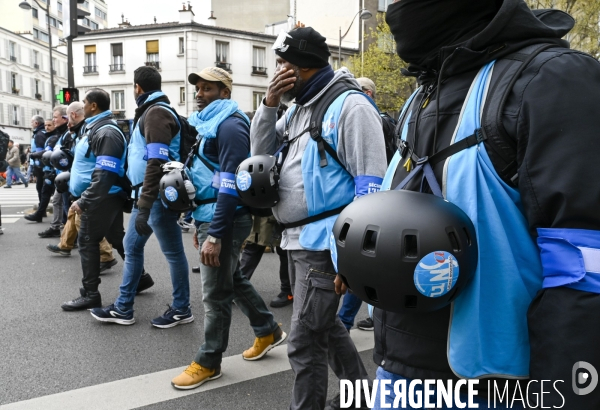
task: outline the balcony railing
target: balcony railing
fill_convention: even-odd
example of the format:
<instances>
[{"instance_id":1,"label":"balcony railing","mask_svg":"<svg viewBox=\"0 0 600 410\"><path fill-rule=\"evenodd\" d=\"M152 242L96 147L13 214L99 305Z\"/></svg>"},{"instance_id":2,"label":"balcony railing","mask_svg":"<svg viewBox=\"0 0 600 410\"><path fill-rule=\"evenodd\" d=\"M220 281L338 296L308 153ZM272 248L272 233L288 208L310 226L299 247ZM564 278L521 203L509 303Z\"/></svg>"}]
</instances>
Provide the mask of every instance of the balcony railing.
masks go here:
<instances>
[{"instance_id":1,"label":"balcony railing","mask_svg":"<svg viewBox=\"0 0 600 410\"><path fill-rule=\"evenodd\" d=\"M96 73L97 71L97 66L93 65L95 66L84 66L84 73Z\"/></svg>"},{"instance_id":2,"label":"balcony railing","mask_svg":"<svg viewBox=\"0 0 600 410\"><path fill-rule=\"evenodd\" d=\"M35 63L34 62L34 67L35 69L39 69L40 68L39 64Z\"/></svg>"},{"instance_id":3,"label":"balcony railing","mask_svg":"<svg viewBox=\"0 0 600 410\"><path fill-rule=\"evenodd\" d=\"M123 64L114 64L109 66L110 72L125 71L125 65Z\"/></svg>"},{"instance_id":4,"label":"balcony railing","mask_svg":"<svg viewBox=\"0 0 600 410\"><path fill-rule=\"evenodd\" d=\"M144 65L156 68L158 71L160 68L160 62L158 61L148 61L144 63L146 64Z\"/></svg>"},{"instance_id":5,"label":"balcony railing","mask_svg":"<svg viewBox=\"0 0 600 410\"><path fill-rule=\"evenodd\" d=\"M15 87L12 87L12 93L18 95L19 95L20 91L21 90Z\"/></svg>"},{"instance_id":6,"label":"balcony railing","mask_svg":"<svg viewBox=\"0 0 600 410\"><path fill-rule=\"evenodd\" d=\"M38 93L37 94L36 92L35 97L37 100L42 100L42 94Z\"/></svg>"},{"instance_id":7,"label":"balcony railing","mask_svg":"<svg viewBox=\"0 0 600 410\"><path fill-rule=\"evenodd\" d=\"M215 66L219 68L223 69L229 72L231 72L231 63L221 62L215 62Z\"/></svg>"},{"instance_id":8,"label":"balcony railing","mask_svg":"<svg viewBox=\"0 0 600 410\"><path fill-rule=\"evenodd\" d=\"M15 56L10 56L10 60L14 62L17 62L17 57Z\"/></svg>"},{"instance_id":9,"label":"balcony railing","mask_svg":"<svg viewBox=\"0 0 600 410\"><path fill-rule=\"evenodd\" d=\"M261 67L253 66L252 69L252 74L263 75L267 75L267 68L265 67Z\"/></svg>"}]
</instances>

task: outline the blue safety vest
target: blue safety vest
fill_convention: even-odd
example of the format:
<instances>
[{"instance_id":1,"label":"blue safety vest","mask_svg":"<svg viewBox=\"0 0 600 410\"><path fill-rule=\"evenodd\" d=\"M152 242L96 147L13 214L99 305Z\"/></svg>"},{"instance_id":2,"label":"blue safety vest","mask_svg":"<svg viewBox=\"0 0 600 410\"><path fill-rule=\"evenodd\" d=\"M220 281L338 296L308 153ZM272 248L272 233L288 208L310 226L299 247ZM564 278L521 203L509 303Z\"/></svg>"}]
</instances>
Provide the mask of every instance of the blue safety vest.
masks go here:
<instances>
[{"instance_id":1,"label":"blue safety vest","mask_svg":"<svg viewBox=\"0 0 600 410\"><path fill-rule=\"evenodd\" d=\"M139 127L140 122L138 121L132 133L131 139L128 148L127 162L128 162L127 176L130 181L132 186L137 188L131 194L135 198L142 186L146 170L148 160L155 158L167 161L179 161L180 157L179 153L180 149L180 135L181 125L179 119L165 102L157 102L156 104L171 113L180 129L168 145L160 143L152 143L148 144ZM160 97L166 95L161 92L155 92L148 97L146 103Z\"/></svg>"},{"instance_id":2,"label":"blue safety vest","mask_svg":"<svg viewBox=\"0 0 600 410\"><path fill-rule=\"evenodd\" d=\"M474 223L477 234L479 253L477 269L472 280L455 300L452 306L448 345L448 361L454 373L464 378L489 377L507 377L524 378L528 376L530 351L527 322L527 310L533 298L542 287L542 267L539 251L528 230L528 225L523 213L519 191L505 184L495 171L482 142L455 154L446 160L442 189L445 198L462 209ZM460 120L451 143L455 143L473 134L481 125L482 104L485 99L494 64L493 62L483 67L477 75L465 100ZM398 152L391 163L385 178L382 189L390 189L394 173L400 161ZM407 120L401 136L406 141Z\"/></svg>"},{"instance_id":3,"label":"blue safety vest","mask_svg":"<svg viewBox=\"0 0 600 410\"><path fill-rule=\"evenodd\" d=\"M187 172L196 190L195 202L199 206L193 211L193 216L196 221L203 222L211 222L215 212L218 193L223 192L238 197L237 191L235 187L235 174L222 172L220 170L220 164L211 161L204 153L205 145L207 139L199 135L197 137L201 139L197 154L201 158L195 158L192 164L192 168ZM236 210L240 209L244 205L239 205ZM245 121L246 115L240 115ZM205 163L210 165L213 169L210 169Z\"/></svg>"},{"instance_id":4,"label":"blue safety vest","mask_svg":"<svg viewBox=\"0 0 600 410\"><path fill-rule=\"evenodd\" d=\"M78 198L90 186L94 169L102 169L117 173L121 178L125 173L124 165L127 153L127 149L124 150L121 158L106 157L104 156L96 157L89 148L88 135L91 129L93 128L92 124L87 124L87 128L84 133L75 146L74 157L69 184L69 190L72 195ZM115 121L111 121L111 123L99 127L96 132L106 127L111 127L118 130L123 139L125 147L127 147L127 142L120 129ZM109 195L116 194L123 189L114 184L109 191Z\"/></svg>"},{"instance_id":5,"label":"blue safety vest","mask_svg":"<svg viewBox=\"0 0 600 410\"><path fill-rule=\"evenodd\" d=\"M379 191L382 181L381 177L362 175L354 178L336 160L326 153L328 166L320 167L320 156L317 142L309 138L302 158L302 176L309 217L344 206L352 202L355 197ZM320 251L334 249L330 242L333 227L338 215L335 215L304 225L300 234L299 243L305 250ZM354 93L363 94L352 90L343 93L331 103L324 115L321 136L337 153L338 141L338 124L343 105L347 96ZM287 120L293 111L291 109Z\"/></svg>"},{"instance_id":6,"label":"blue safety vest","mask_svg":"<svg viewBox=\"0 0 600 410\"><path fill-rule=\"evenodd\" d=\"M57 151L60 150L63 144L65 136L69 135L71 132L67 129L65 133L59 138L54 147L53 151ZM59 169L54 169L57 175L65 171L57 170Z\"/></svg>"}]
</instances>

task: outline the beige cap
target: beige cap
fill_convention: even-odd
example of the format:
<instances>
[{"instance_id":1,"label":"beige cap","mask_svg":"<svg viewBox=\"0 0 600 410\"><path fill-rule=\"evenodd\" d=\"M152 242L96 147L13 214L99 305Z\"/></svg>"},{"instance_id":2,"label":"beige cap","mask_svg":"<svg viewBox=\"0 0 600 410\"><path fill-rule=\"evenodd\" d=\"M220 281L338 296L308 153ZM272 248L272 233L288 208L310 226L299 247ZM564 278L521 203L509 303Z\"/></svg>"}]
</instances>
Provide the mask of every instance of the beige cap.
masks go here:
<instances>
[{"instance_id":1,"label":"beige cap","mask_svg":"<svg viewBox=\"0 0 600 410\"><path fill-rule=\"evenodd\" d=\"M188 76L188 80L190 84L196 85L199 79L203 79L207 81L222 82L225 86L227 88L232 92L232 78L230 74L226 71L220 68L216 67L208 67L197 73L192 73Z\"/></svg>"},{"instance_id":2,"label":"beige cap","mask_svg":"<svg viewBox=\"0 0 600 410\"><path fill-rule=\"evenodd\" d=\"M376 90L376 87L373 81L368 78L364 77L360 77L362 78L357 78L356 80L359 84L363 90L368 90L375 94Z\"/></svg>"}]
</instances>

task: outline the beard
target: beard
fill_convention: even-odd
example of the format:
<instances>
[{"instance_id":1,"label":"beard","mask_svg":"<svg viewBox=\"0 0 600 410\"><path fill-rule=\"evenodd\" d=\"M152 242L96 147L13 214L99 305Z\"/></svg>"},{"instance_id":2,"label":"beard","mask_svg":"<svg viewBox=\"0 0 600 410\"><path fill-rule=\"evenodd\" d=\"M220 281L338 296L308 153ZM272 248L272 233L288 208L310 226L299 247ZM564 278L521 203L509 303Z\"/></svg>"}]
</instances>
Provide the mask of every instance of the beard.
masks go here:
<instances>
[{"instance_id":1,"label":"beard","mask_svg":"<svg viewBox=\"0 0 600 410\"><path fill-rule=\"evenodd\" d=\"M299 72L299 66L293 66L293 69L296 80L292 89L289 90L284 93L281 98L282 102L287 105L293 101L297 96L304 85L305 81L300 77Z\"/></svg>"}]
</instances>

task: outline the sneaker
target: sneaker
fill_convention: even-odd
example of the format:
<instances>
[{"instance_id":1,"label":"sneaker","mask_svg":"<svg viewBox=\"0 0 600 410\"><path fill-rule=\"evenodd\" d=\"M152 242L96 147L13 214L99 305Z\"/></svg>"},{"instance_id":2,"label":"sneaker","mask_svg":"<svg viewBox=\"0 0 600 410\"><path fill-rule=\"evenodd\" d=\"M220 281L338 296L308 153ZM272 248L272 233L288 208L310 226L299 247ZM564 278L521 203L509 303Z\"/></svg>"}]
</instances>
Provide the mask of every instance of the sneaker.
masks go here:
<instances>
[{"instance_id":1,"label":"sneaker","mask_svg":"<svg viewBox=\"0 0 600 410\"><path fill-rule=\"evenodd\" d=\"M190 323L194 321L194 317L191 312L191 309L188 307L187 311L181 311L168 306L168 308L163 315L155 319L151 320L151 324L156 327L161 328L170 328L182 324Z\"/></svg>"},{"instance_id":2,"label":"sneaker","mask_svg":"<svg viewBox=\"0 0 600 410\"><path fill-rule=\"evenodd\" d=\"M11 189L12 187L13 186L6 185L5 184L4 189Z\"/></svg>"},{"instance_id":3,"label":"sneaker","mask_svg":"<svg viewBox=\"0 0 600 410\"><path fill-rule=\"evenodd\" d=\"M65 249L60 248L58 245L54 245L48 244L46 247L49 251L55 253L59 254L63 256L71 256L71 250Z\"/></svg>"},{"instance_id":4,"label":"sneaker","mask_svg":"<svg viewBox=\"0 0 600 410\"><path fill-rule=\"evenodd\" d=\"M293 295L287 292L281 292L277 297L270 302L270 306L274 308L278 308L283 307L289 305L293 303Z\"/></svg>"},{"instance_id":5,"label":"sneaker","mask_svg":"<svg viewBox=\"0 0 600 410\"><path fill-rule=\"evenodd\" d=\"M261 359L268 351L280 344L287 338L287 335L279 326L276 331L269 335L262 337L256 337L254 344L251 348L243 352L242 356L244 360L252 361Z\"/></svg>"},{"instance_id":6,"label":"sneaker","mask_svg":"<svg viewBox=\"0 0 600 410\"><path fill-rule=\"evenodd\" d=\"M37 213L33 213L24 216L24 219L33 222L37 222L39 223L43 221L43 217L45 216L38 216Z\"/></svg>"},{"instance_id":7,"label":"sneaker","mask_svg":"<svg viewBox=\"0 0 600 410\"><path fill-rule=\"evenodd\" d=\"M110 269L118 263L115 257L113 260L105 262L101 262L100 265L100 273L102 273L105 271Z\"/></svg>"},{"instance_id":8,"label":"sneaker","mask_svg":"<svg viewBox=\"0 0 600 410\"><path fill-rule=\"evenodd\" d=\"M138 294L142 292L143 291L148 289L154 285L154 282L152 278L147 272L143 271L142 276L141 276L136 290L136 294Z\"/></svg>"},{"instance_id":9,"label":"sneaker","mask_svg":"<svg viewBox=\"0 0 600 410\"><path fill-rule=\"evenodd\" d=\"M38 236L42 238L49 238L60 237L61 235L60 229L55 229L51 227L46 230L42 232L38 233Z\"/></svg>"},{"instance_id":10,"label":"sneaker","mask_svg":"<svg viewBox=\"0 0 600 410\"><path fill-rule=\"evenodd\" d=\"M174 388L182 390L187 390L197 388L206 382L220 378L222 375L220 366L215 369L208 369L192 361L191 365L186 368L183 373L171 380L171 383Z\"/></svg>"},{"instance_id":11,"label":"sneaker","mask_svg":"<svg viewBox=\"0 0 600 410\"><path fill-rule=\"evenodd\" d=\"M195 228L194 224L185 222L183 219L179 219L177 223L181 228L182 232L189 232L189 230Z\"/></svg>"},{"instance_id":12,"label":"sneaker","mask_svg":"<svg viewBox=\"0 0 600 410\"><path fill-rule=\"evenodd\" d=\"M2 235L4 233L2 228L0 226L0 235Z\"/></svg>"},{"instance_id":13,"label":"sneaker","mask_svg":"<svg viewBox=\"0 0 600 410\"><path fill-rule=\"evenodd\" d=\"M131 325L135 323L135 319L133 316L133 309L129 312L124 312L119 309L112 304L104 308L97 308L91 309L90 313L93 317L99 321L104 322L114 323L122 325Z\"/></svg>"},{"instance_id":14,"label":"sneaker","mask_svg":"<svg viewBox=\"0 0 600 410\"><path fill-rule=\"evenodd\" d=\"M373 331L374 329L374 325L373 320L369 317L365 318L365 319L358 322L357 323L358 330L359 329L367 331Z\"/></svg>"},{"instance_id":15,"label":"sneaker","mask_svg":"<svg viewBox=\"0 0 600 410\"><path fill-rule=\"evenodd\" d=\"M83 288L80 288L80 294L81 296L70 301L66 302L61 305L61 308L66 311L72 311L88 309L93 308L98 308L102 306L101 297L100 293L97 291L87 291Z\"/></svg>"},{"instance_id":16,"label":"sneaker","mask_svg":"<svg viewBox=\"0 0 600 410\"><path fill-rule=\"evenodd\" d=\"M29 183L26 181L24 184L25 188L28 188Z\"/></svg>"}]
</instances>

